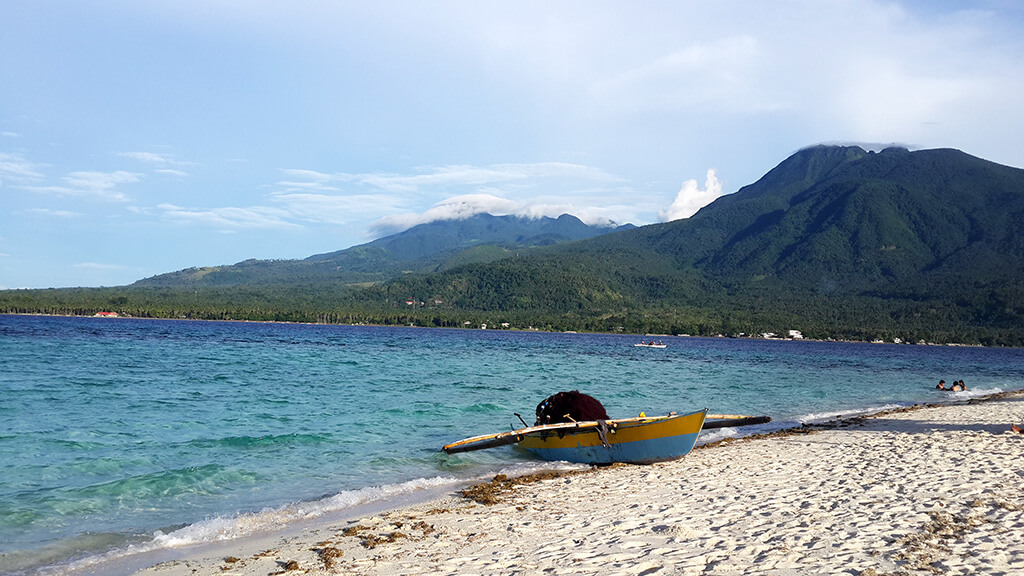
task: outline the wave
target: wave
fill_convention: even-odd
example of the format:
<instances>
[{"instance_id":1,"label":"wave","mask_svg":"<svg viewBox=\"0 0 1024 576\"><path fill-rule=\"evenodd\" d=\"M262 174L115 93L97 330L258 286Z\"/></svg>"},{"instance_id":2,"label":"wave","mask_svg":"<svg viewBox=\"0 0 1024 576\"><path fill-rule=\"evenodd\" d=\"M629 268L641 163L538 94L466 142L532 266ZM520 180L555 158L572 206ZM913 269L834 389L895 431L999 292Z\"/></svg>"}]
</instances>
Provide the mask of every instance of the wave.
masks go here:
<instances>
[{"instance_id":1,"label":"wave","mask_svg":"<svg viewBox=\"0 0 1024 576\"><path fill-rule=\"evenodd\" d=\"M808 424L819 424L828 422L848 419L866 415L873 414L906 407L912 403L890 403L861 408L840 410L814 413L809 413L796 417L793 424L797 425Z\"/></svg>"},{"instance_id":2,"label":"wave","mask_svg":"<svg viewBox=\"0 0 1024 576\"><path fill-rule=\"evenodd\" d=\"M470 405L461 407L459 408L459 412L482 413L498 412L501 413L508 411L508 407L491 403L475 403Z\"/></svg>"},{"instance_id":3,"label":"wave","mask_svg":"<svg viewBox=\"0 0 1024 576\"><path fill-rule=\"evenodd\" d=\"M275 530L286 524L312 519L354 508L361 505L391 500L420 491L456 485L460 480L450 477L434 477L417 479L397 484L371 487L348 491L320 499L232 517L219 517L193 524L168 533L156 532L150 545L159 548L171 548L238 538L261 532Z\"/></svg>"},{"instance_id":4,"label":"wave","mask_svg":"<svg viewBox=\"0 0 1024 576\"><path fill-rule=\"evenodd\" d=\"M809 413L782 420L774 420L768 424L737 428L722 428L711 431L701 431L698 443L700 445L712 443L727 438L734 438L798 427L807 424L820 424L845 420L862 416L866 416L919 404L914 402L882 404L861 408ZM1004 392L1000 387L971 389L959 392L944 392L929 403L940 404L957 402Z\"/></svg>"},{"instance_id":5,"label":"wave","mask_svg":"<svg viewBox=\"0 0 1024 576\"><path fill-rule=\"evenodd\" d=\"M452 477L433 477L416 479L400 483L346 491L316 500L303 502L232 516L219 516L167 531L157 530L148 540L41 569L37 573L48 575L63 575L105 573L116 571L103 566L122 563L133 557L144 558L164 551L234 539L275 531L302 521L314 520L326 515L338 514L366 505L378 504L409 497L418 492L435 492L467 481Z\"/></svg>"},{"instance_id":6,"label":"wave","mask_svg":"<svg viewBox=\"0 0 1024 576\"><path fill-rule=\"evenodd\" d=\"M964 391L954 392L946 392L947 396L947 401L955 401L974 398L981 397L1004 392L1004 390L1000 388L983 389L980 388L976 389L969 389Z\"/></svg>"},{"instance_id":7,"label":"wave","mask_svg":"<svg viewBox=\"0 0 1024 576\"><path fill-rule=\"evenodd\" d=\"M213 448L222 447L243 448L278 445L315 445L332 441L331 437L321 434L314 434L292 433L292 434L258 436L231 436L213 439L200 439L189 441L190 445L202 448Z\"/></svg>"},{"instance_id":8,"label":"wave","mask_svg":"<svg viewBox=\"0 0 1024 576\"><path fill-rule=\"evenodd\" d=\"M194 494L200 492L197 487L211 490L218 486L241 482L249 484L257 477L257 473L230 469L217 464L207 464L138 475L100 483L54 490L44 487L25 491L20 494L37 495L42 500L49 501L60 507L65 514L72 512L76 502L88 510L93 510L91 503L100 496L111 497L121 503L130 500L140 501L170 494ZM104 461L94 461L90 463L102 465Z\"/></svg>"},{"instance_id":9,"label":"wave","mask_svg":"<svg viewBox=\"0 0 1024 576\"><path fill-rule=\"evenodd\" d=\"M805 414L795 418L796 424L814 424L837 420L842 420L860 416L869 415L919 404L921 402L904 402L902 403L891 403L860 408ZM937 404L954 402L1003 392L1002 388L995 388L983 389L979 388L960 392L942 392L927 403L933 403Z\"/></svg>"},{"instance_id":10,"label":"wave","mask_svg":"<svg viewBox=\"0 0 1024 576\"><path fill-rule=\"evenodd\" d=\"M364 507L376 506L380 509L427 500L459 487L487 480L497 473L515 477L547 471L561 471L589 469L587 465L558 462L543 462L527 461L495 469L469 477L441 476L415 479L404 482L345 491L318 499L232 516L215 517L168 531L157 530L148 540L42 569L37 573L49 576L103 573L113 573L113 569L103 567L115 565L122 569L127 560L134 557L140 567L145 566L145 557L176 549L231 540L278 531L302 522L339 515L365 513Z\"/></svg>"}]
</instances>

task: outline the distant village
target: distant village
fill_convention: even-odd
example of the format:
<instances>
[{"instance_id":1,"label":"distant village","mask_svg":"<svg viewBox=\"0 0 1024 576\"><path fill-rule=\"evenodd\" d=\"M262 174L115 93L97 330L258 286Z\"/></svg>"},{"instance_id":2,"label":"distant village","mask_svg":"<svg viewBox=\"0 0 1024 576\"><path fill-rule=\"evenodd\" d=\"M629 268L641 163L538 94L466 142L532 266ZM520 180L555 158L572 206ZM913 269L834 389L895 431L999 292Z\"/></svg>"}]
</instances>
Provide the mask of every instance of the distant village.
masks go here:
<instances>
[{"instance_id":1,"label":"distant village","mask_svg":"<svg viewBox=\"0 0 1024 576\"><path fill-rule=\"evenodd\" d=\"M719 333L712 336L719 338L743 338L773 340L806 340L801 330L790 329L783 335L772 332L767 332L756 334L739 333L731 335ZM477 324L471 321L465 321L461 323L464 329L541 331L542 330L531 325L524 328L515 328L508 322L501 322L495 325L484 323ZM107 311L94 313L93 317L100 318L131 318L130 315ZM914 344L921 345L943 345L921 340ZM890 342L894 344L902 344L906 343L900 338L896 337ZM871 341L871 343L880 344L887 342L882 339L878 338ZM656 336L667 337L673 335L667 334L647 334L647 336ZM842 341L846 342L850 340L838 340L834 338L827 338L821 341ZM673 336L684 337L692 337L692 334L676 334ZM414 300L409 300L405 303L410 306L417 304ZM965 344L947 343L946 346L963 346ZM615 332L624 332L624 327L616 327ZM358 322L354 325L369 325L362 322ZM578 333L575 331L568 331L565 333ZM416 326L410 323L411 328ZM424 303L417 303L422 306Z\"/></svg>"}]
</instances>

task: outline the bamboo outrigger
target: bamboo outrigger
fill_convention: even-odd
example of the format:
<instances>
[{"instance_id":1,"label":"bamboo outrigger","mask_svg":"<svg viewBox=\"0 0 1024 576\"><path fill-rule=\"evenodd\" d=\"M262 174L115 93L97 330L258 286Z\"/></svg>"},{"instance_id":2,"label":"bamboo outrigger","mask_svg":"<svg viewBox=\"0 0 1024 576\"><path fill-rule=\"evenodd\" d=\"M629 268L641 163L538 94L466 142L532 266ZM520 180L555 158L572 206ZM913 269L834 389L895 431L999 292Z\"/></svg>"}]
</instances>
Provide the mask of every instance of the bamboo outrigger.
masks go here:
<instances>
[{"instance_id":1,"label":"bamboo outrigger","mask_svg":"<svg viewBox=\"0 0 1024 576\"><path fill-rule=\"evenodd\" d=\"M717 428L767 423L771 418L736 415L708 415L705 410L683 415L672 414L660 416L563 423L534 426L510 431L467 438L442 447L446 453L452 454L515 444L546 460L558 460L594 464L608 464L616 462L637 463L648 463L681 458L691 451L702 428Z\"/></svg>"}]
</instances>

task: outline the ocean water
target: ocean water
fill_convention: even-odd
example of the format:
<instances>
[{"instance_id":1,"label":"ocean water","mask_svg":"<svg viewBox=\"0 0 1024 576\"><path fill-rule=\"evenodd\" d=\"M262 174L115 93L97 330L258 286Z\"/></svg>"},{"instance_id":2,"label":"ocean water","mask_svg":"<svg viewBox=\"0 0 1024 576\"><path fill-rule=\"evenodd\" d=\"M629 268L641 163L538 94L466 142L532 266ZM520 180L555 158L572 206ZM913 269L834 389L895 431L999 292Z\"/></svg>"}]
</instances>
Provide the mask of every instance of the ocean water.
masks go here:
<instances>
[{"instance_id":1,"label":"ocean water","mask_svg":"<svg viewBox=\"0 0 1024 576\"><path fill-rule=\"evenodd\" d=\"M711 413L769 414L775 420L767 426L709 431L703 441L922 402L948 401L989 393L1024 388L1024 350L959 347L662 337L667 349L636 348L637 336L376 327L17 316L0 316L0 574L102 573L105 562L254 533L367 505L437 493L505 471L543 466L514 446L448 456L439 447L464 437L521 427L516 412L532 425L536 404L556 391L577 389L600 398L613 418L710 408ZM969 392L952 394L932 390L938 380L965 379Z\"/></svg>"}]
</instances>

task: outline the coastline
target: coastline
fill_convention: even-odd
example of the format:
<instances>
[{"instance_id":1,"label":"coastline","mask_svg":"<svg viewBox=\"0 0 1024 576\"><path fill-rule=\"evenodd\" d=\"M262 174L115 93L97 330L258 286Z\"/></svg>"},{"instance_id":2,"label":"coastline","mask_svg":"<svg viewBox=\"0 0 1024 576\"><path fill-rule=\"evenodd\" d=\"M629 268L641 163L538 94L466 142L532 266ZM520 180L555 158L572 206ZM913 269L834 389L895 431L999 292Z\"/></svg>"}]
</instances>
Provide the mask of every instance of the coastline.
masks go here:
<instances>
[{"instance_id":1,"label":"coastline","mask_svg":"<svg viewBox=\"0 0 1024 576\"><path fill-rule=\"evenodd\" d=\"M921 405L706 445L678 461L644 466L617 466L517 483L494 482L498 503L483 504L455 495L351 519L324 519L279 533L173 551L176 557L136 572L144 576L310 574L609 574L677 574L846 573L859 575L1002 572L1024 570L1024 466L1024 435L1010 431L1011 423L1024 424L1024 389L953 403Z\"/></svg>"},{"instance_id":2,"label":"coastline","mask_svg":"<svg viewBox=\"0 0 1024 576\"><path fill-rule=\"evenodd\" d=\"M620 332L563 330L547 330L536 328L477 328L461 326L424 326L400 324L306 322L270 320L179 318L153 316L149 317L125 315L108 316L37 313L16 313L0 312L0 316L16 316L70 318L118 320L155 320L160 321L229 323L283 325L401 328L429 330L443 330L499 333L504 332L555 334L592 334L601 335L679 338L718 339L789 342L810 342L907 346L989 348L1024 349L1016 346L988 346L979 343L939 342L910 342L906 341L892 342L873 340L859 340L828 338L790 337L766 337L753 335L733 336L722 334L704 336L689 334L660 334Z\"/></svg>"}]
</instances>

